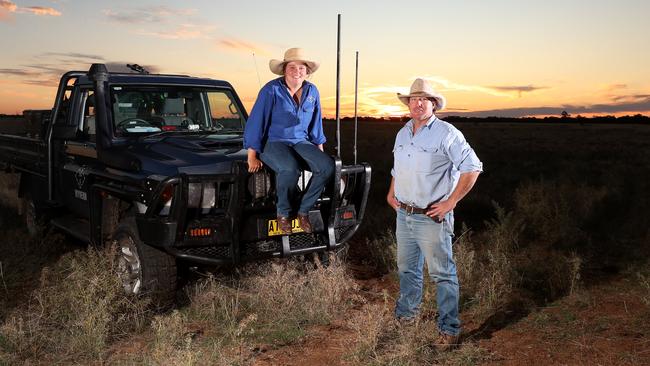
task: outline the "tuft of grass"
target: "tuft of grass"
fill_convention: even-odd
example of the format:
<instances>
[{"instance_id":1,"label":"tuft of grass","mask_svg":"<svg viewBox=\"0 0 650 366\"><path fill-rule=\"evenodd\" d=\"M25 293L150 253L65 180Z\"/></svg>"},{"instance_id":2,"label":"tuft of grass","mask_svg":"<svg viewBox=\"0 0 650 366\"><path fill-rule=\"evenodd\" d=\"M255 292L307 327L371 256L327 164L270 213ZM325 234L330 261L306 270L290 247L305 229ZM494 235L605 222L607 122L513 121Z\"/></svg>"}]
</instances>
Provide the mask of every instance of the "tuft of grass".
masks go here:
<instances>
[{"instance_id":1,"label":"tuft of grass","mask_svg":"<svg viewBox=\"0 0 650 366\"><path fill-rule=\"evenodd\" d=\"M381 357L383 349L388 337L391 333L395 333L397 325L393 319L392 310L392 302L389 304L389 298L386 292L384 292L384 302L379 304L370 304L363 307L361 311L351 318L348 322L348 326L354 331L355 337L355 344L346 356L349 359L355 364L371 364L376 363Z\"/></svg>"},{"instance_id":2,"label":"tuft of grass","mask_svg":"<svg viewBox=\"0 0 650 366\"><path fill-rule=\"evenodd\" d=\"M190 305L169 314L155 317L151 326L155 335L151 352L146 362L154 364L179 364L184 365L203 364L226 365L249 363L254 356L253 346L261 344L280 346L294 342L304 336L309 326L329 323L336 315L349 309L351 294L357 284L345 273L345 268L332 257L330 266L310 266L294 261L281 261L260 265L251 265L242 270L239 277L225 278L207 277L187 289Z\"/></svg>"},{"instance_id":3,"label":"tuft of grass","mask_svg":"<svg viewBox=\"0 0 650 366\"><path fill-rule=\"evenodd\" d=\"M4 339L1 345L3 350L24 361L35 359L55 359L61 361L100 360L104 357L108 344L144 327L150 318L146 302L125 295L116 274L115 247L101 250L90 248L85 251L77 251L64 255L52 268L44 268L41 275L39 287L33 292L29 304L24 308L15 310L0 327L0 338Z\"/></svg>"},{"instance_id":4,"label":"tuft of grass","mask_svg":"<svg viewBox=\"0 0 650 366\"><path fill-rule=\"evenodd\" d=\"M642 287L643 293L642 291L641 299L644 304L649 307L650 307L650 276L647 276L641 273L642 272L637 272L637 278Z\"/></svg>"},{"instance_id":5,"label":"tuft of grass","mask_svg":"<svg viewBox=\"0 0 650 366\"><path fill-rule=\"evenodd\" d=\"M394 232L390 229L386 229L385 231L373 237L366 237L363 246L365 250L363 260L372 266L378 273L383 274L389 273L395 271L397 268L397 244Z\"/></svg>"}]
</instances>

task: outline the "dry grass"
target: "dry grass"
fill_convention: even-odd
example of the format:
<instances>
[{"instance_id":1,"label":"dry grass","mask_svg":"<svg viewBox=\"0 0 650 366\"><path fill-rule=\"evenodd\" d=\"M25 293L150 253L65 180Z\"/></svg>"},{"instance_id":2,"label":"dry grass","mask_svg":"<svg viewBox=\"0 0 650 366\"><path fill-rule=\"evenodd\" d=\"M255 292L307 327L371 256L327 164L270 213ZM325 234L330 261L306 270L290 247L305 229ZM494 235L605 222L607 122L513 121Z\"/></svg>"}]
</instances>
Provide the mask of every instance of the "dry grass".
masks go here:
<instances>
[{"instance_id":1,"label":"dry grass","mask_svg":"<svg viewBox=\"0 0 650 366\"><path fill-rule=\"evenodd\" d=\"M125 296L115 273L114 248L99 250L90 248L86 251L78 251L65 255L52 268L43 268L39 287L33 292L28 305L24 308L17 308L0 327L0 336L4 340L2 346L5 352L20 360L31 361L51 359L60 362L78 362L82 360L103 360L108 344L143 328L148 322L147 304L142 301Z\"/></svg>"},{"instance_id":2,"label":"dry grass","mask_svg":"<svg viewBox=\"0 0 650 366\"><path fill-rule=\"evenodd\" d=\"M406 325L400 324L392 317L392 302L385 296L385 302L378 304L372 304L367 306L359 313L349 321L349 327L355 332L356 342L346 357L351 362L356 365L474 365L489 359L489 354L483 349L472 343L463 344L458 348L449 352L439 352L434 345L437 334L437 326L433 320L425 320L419 319L413 323Z\"/></svg>"},{"instance_id":3,"label":"dry grass","mask_svg":"<svg viewBox=\"0 0 650 366\"><path fill-rule=\"evenodd\" d=\"M346 273L344 267L332 259L333 263L327 267L318 266L314 267L292 261L275 262L259 266L248 266L238 278L221 278L209 277L195 284L188 290L190 305L171 314L156 317L152 323L155 337L148 362L155 364L165 364L170 359L184 365L201 364L219 365L249 363L254 355L253 349L255 345L268 344L274 347L291 343L302 337L311 325L326 324L336 316L349 308L351 295L356 285Z\"/></svg>"},{"instance_id":4,"label":"dry grass","mask_svg":"<svg viewBox=\"0 0 650 366\"><path fill-rule=\"evenodd\" d=\"M386 230L371 238L367 237L363 245L365 254L363 260L374 268L378 273L383 274L397 270L397 245L394 232L390 229L386 229Z\"/></svg>"}]
</instances>

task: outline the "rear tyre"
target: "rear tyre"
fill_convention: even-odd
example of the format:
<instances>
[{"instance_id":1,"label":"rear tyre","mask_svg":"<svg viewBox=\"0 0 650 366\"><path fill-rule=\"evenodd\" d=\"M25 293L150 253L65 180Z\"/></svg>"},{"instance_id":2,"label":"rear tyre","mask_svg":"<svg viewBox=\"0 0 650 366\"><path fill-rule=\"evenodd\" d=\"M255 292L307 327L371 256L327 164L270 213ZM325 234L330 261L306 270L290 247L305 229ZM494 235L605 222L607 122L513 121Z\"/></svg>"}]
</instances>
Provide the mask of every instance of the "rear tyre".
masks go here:
<instances>
[{"instance_id":1,"label":"rear tyre","mask_svg":"<svg viewBox=\"0 0 650 366\"><path fill-rule=\"evenodd\" d=\"M153 305L159 308L165 308L174 303L177 283L177 271L176 262L174 257L158 249L145 244L140 240L134 217L130 216L123 219L119 224L113 235L113 241L117 247L118 273L123 287L126 293L131 294L145 296L151 299Z\"/></svg>"},{"instance_id":2,"label":"rear tyre","mask_svg":"<svg viewBox=\"0 0 650 366\"><path fill-rule=\"evenodd\" d=\"M22 212L26 229L30 238L34 239L41 238L45 231L45 220L43 216L38 208L36 204L30 195L25 195L22 199Z\"/></svg>"}]
</instances>

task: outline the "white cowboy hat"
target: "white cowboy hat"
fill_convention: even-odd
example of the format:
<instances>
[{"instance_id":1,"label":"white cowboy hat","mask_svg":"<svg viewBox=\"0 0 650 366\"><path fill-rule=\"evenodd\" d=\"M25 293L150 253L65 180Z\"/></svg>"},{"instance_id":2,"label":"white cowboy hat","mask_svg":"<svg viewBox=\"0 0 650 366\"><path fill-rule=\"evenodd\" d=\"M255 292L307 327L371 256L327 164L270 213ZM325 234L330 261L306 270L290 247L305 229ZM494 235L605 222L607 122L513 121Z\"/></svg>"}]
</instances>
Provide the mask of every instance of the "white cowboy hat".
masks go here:
<instances>
[{"instance_id":1,"label":"white cowboy hat","mask_svg":"<svg viewBox=\"0 0 650 366\"><path fill-rule=\"evenodd\" d=\"M435 101L435 111L443 110L446 104L446 100L444 96L437 92L433 89L429 82L421 78L417 78L411 86L410 91L408 95L397 93L397 97L401 100L400 101L406 105L408 105L410 97L424 97L433 98Z\"/></svg>"},{"instance_id":2,"label":"white cowboy hat","mask_svg":"<svg viewBox=\"0 0 650 366\"><path fill-rule=\"evenodd\" d=\"M280 75L284 75L284 68L285 64L292 61L296 61L305 63L309 69L310 74L315 72L319 68L319 63L314 61L309 60L305 55L303 48L291 48L286 50L284 55L284 59L282 60L273 59L269 61L269 66L271 71L275 74Z\"/></svg>"}]
</instances>

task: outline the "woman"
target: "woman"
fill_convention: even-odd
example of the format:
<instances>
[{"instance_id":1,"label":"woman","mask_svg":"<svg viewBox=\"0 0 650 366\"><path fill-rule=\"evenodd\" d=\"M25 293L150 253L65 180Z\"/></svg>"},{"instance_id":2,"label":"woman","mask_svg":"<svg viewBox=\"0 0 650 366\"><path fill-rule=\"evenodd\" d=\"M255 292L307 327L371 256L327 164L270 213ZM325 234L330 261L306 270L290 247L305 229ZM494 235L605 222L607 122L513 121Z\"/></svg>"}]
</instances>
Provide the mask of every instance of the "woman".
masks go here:
<instances>
[{"instance_id":1,"label":"woman","mask_svg":"<svg viewBox=\"0 0 650 366\"><path fill-rule=\"evenodd\" d=\"M296 188L300 173L300 160L307 163L312 174L308 190L303 195L298 212L298 218L303 231L310 233L312 229L308 214L334 171L333 160L323 152L323 144L326 140L323 132L319 92L315 85L305 79L319 68L319 63L308 59L301 48L290 48L285 52L283 61L272 59L269 63L270 71L282 76L267 83L260 91L245 127L244 138L244 146L248 151L248 160L249 172L258 172L265 163L276 173L277 208L277 219L279 230L284 234L291 234L291 199L296 193Z\"/></svg>"}]
</instances>

